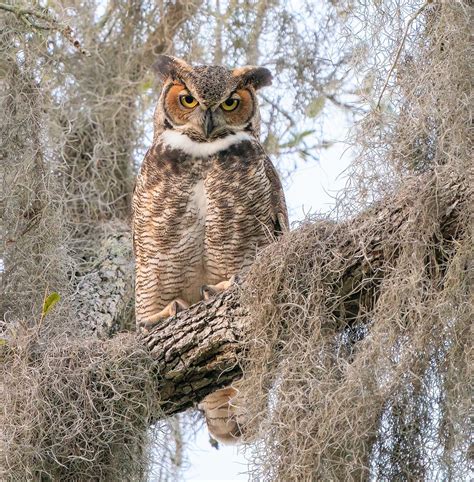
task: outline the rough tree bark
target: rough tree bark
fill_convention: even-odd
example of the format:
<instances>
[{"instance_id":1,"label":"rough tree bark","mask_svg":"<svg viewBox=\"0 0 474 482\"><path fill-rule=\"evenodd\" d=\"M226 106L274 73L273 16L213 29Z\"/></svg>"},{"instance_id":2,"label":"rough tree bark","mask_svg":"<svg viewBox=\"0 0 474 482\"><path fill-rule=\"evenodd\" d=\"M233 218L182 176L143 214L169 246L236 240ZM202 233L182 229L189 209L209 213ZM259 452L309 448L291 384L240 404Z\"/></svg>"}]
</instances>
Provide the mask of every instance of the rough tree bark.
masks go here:
<instances>
[{"instance_id":1,"label":"rough tree bark","mask_svg":"<svg viewBox=\"0 0 474 482\"><path fill-rule=\"evenodd\" d=\"M200 400L209 393L238 379L242 373L238 363L242 348L239 340L244 334L247 321L245 308L239 304L239 288L235 288L211 300L197 304L160 324L141 339L157 362L157 372L160 379L158 384L164 412L168 415L182 411ZM409 190L404 189L403 193L411 192L412 196L397 195L351 220L336 225L333 233L334 239L340 240L338 245L341 263L345 267L339 292L335 294L344 300L339 306L352 313L357 313L357 305L367 293L371 294L373 304L377 297L377 288L384 277L383 264L388 260L394 261L397 257L397 244L386 244L387 234L395 235L404 229L404 224L412 212L417 193L428 182L432 183L436 196L434 200L439 210L442 239L438 240L439 245L455 242L466 228L459 216L463 206L474 200L468 199L466 179L454 175L447 179L440 179L430 174L416 179ZM363 250L357 241L359 233L369 226L374 237L368 249ZM386 225L391 226L391 232L387 233ZM347 265L347 259L354 261ZM381 220L378 224L373 220Z\"/></svg>"},{"instance_id":2,"label":"rough tree bark","mask_svg":"<svg viewBox=\"0 0 474 482\"><path fill-rule=\"evenodd\" d=\"M238 302L238 288L234 288L209 301L199 303L176 316L167 320L148 334L141 337L157 364L156 368L159 378L159 395L162 402L161 407L167 415L177 413L188 408L216 389L229 384L241 376L241 369L238 362L240 350L239 339L244 330L245 310Z\"/></svg>"},{"instance_id":3,"label":"rough tree bark","mask_svg":"<svg viewBox=\"0 0 474 482\"><path fill-rule=\"evenodd\" d=\"M72 301L73 311L76 315L75 324L82 334L93 334L102 339L108 338L117 332L126 328L124 321L133 318L128 313L133 310L133 262L131 232L130 225L120 220L108 221L103 230L104 234L97 244L97 249L94 266L78 281L76 293Z\"/></svg>"}]
</instances>

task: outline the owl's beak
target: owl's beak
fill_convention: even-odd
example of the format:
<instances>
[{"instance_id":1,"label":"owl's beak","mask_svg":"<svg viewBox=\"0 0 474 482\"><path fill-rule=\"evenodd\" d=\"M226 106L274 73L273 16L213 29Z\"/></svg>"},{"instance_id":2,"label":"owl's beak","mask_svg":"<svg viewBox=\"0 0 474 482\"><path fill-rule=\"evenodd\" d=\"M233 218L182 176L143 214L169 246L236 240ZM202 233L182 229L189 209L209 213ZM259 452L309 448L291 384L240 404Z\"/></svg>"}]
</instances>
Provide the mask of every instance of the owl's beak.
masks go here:
<instances>
[{"instance_id":1,"label":"owl's beak","mask_svg":"<svg viewBox=\"0 0 474 482\"><path fill-rule=\"evenodd\" d=\"M211 109L207 109L205 113L204 122L204 132L206 137L209 138L210 135L214 129L215 126L213 122L212 113Z\"/></svg>"}]
</instances>

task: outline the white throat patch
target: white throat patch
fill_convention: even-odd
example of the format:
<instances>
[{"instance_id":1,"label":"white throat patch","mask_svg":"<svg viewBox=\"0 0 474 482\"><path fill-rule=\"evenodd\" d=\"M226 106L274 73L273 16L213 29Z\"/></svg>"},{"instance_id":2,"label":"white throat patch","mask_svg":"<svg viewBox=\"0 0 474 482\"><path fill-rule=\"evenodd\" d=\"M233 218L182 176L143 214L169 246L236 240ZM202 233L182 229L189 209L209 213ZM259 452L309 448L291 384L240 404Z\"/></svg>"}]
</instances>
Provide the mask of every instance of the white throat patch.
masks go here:
<instances>
[{"instance_id":1,"label":"white throat patch","mask_svg":"<svg viewBox=\"0 0 474 482\"><path fill-rule=\"evenodd\" d=\"M180 150L194 157L207 157L226 149L233 145L245 140L252 140L252 137L248 134L244 132L240 132L211 142L197 142L191 139L186 135L176 131L170 130L165 130L160 137L164 144L171 148Z\"/></svg>"}]
</instances>

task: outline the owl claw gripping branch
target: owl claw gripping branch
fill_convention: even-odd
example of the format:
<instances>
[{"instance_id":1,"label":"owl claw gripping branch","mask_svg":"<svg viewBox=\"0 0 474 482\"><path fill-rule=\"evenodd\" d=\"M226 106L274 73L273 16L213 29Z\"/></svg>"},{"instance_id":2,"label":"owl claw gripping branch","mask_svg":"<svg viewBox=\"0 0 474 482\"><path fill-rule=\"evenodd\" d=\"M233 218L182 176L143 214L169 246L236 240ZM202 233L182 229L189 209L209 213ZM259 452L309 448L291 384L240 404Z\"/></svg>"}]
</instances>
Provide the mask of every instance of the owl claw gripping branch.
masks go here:
<instances>
[{"instance_id":1,"label":"owl claw gripping branch","mask_svg":"<svg viewBox=\"0 0 474 482\"><path fill-rule=\"evenodd\" d=\"M138 327L148 329L202 299L208 299L233 284L233 276L251 265L257 248L263 247L288 228L288 219L283 190L277 173L259 141L260 119L256 91L271 83L271 75L267 68L248 66L231 70L221 66L192 66L181 60L168 56L159 56L154 68L164 85L154 115L154 140L145 157L137 180L133 198L133 235L136 264L136 318ZM243 409L236 410L238 392L229 386L210 395L199 403L205 414L209 429L215 439L228 443L238 440L242 432Z\"/></svg>"},{"instance_id":2,"label":"owl claw gripping branch","mask_svg":"<svg viewBox=\"0 0 474 482\"><path fill-rule=\"evenodd\" d=\"M176 299L167 305L164 309L152 316L143 321L137 321L137 326L144 331L148 331L155 326L161 321L174 316L178 313L187 309L190 305L181 299Z\"/></svg>"}]
</instances>

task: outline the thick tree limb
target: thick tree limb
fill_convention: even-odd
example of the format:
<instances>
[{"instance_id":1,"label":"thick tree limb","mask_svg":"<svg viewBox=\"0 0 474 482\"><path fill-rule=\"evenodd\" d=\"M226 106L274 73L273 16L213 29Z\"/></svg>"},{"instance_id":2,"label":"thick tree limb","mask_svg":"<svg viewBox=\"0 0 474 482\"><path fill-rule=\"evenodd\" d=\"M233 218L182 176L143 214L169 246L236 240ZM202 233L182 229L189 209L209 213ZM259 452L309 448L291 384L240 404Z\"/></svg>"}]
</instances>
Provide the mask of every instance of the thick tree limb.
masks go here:
<instances>
[{"instance_id":1,"label":"thick tree limb","mask_svg":"<svg viewBox=\"0 0 474 482\"><path fill-rule=\"evenodd\" d=\"M170 414L179 412L191 406L213 391L229 384L241 375L241 369L237 362L240 351L239 338L242 334L245 321L245 309L239 305L238 287L211 300L197 304L176 316L167 320L148 334L142 337L144 342L157 362L157 373L161 379L159 393L165 412Z\"/></svg>"},{"instance_id":2,"label":"thick tree limb","mask_svg":"<svg viewBox=\"0 0 474 482\"><path fill-rule=\"evenodd\" d=\"M131 235L129 225L119 220L109 221L102 229L103 234L97 242L97 251L93 266L78 278L76 293L72 301L76 315L74 322L75 328L84 334L94 334L100 338L108 338L117 332L125 328L124 324L130 316L130 312L133 308L133 261Z\"/></svg>"},{"instance_id":3,"label":"thick tree limb","mask_svg":"<svg viewBox=\"0 0 474 482\"><path fill-rule=\"evenodd\" d=\"M386 274L387 262L394 263L398 255L399 240L408 238L404 234L409 218L416 214L415 199L429 181L432 185L433 196L431 200L440 220L439 239L433 241L439 244L441 253L450 242L453 246L465 227L459 215L468 199L466 179L453 176L447 179L423 175L391 199L368 210L350 221L331 225L329 231L327 221L321 222L320 236L317 224L314 239L315 246L323 242L340 262L341 270L334 267L340 281L334 284L334 298L340 301L334 304L337 316L343 312L346 320L357 317L361 303L367 308L377 300L378 287ZM241 369L238 363L242 348L241 342L247 321L245 308L239 304L239 287L237 287L207 302L197 304L160 324L149 333L139 336L155 360L159 392L165 413L172 414L185 410L213 391L241 377ZM83 277L78 288L77 306L78 322L86 333L95 333L106 338L118 330L123 313L133 295L132 284L131 244L128 225L118 223L106 231L111 234L104 237L99 250L98 262L92 271ZM362 245L359 241L362 234L366 237L368 231L371 241ZM298 236L297 230L290 236Z\"/></svg>"},{"instance_id":4,"label":"thick tree limb","mask_svg":"<svg viewBox=\"0 0 474 482\"><path fill-rule=\"evenodd\" d=\"M207 302L197 304L153 329L150 333L141 337L157 362L160 392L165 412L171 414L184 410L216 389L229 384L242 375L238 362L241 347L239 340L248 321L245 315L245 310L239 303L238 287ZM421 188L426 189L426 182L433 183L434 200L441 221L440 246L446 241L451 242L458 238L465 227L459 216L463 204L467 202L467 180L454 176L444 180L422 176L395 198L371 209L350 221L336 225L330 239L327 238L327 223L321 223L323 240L337 246L343 272L337 295L341 298L341 308L354 314L358 313L357 305L369 292L372 297L371 303L376 299L378 287L385 274L382 268L388 259L393 263L398 254L396 242L387 242L387 235L396 238L403 232L407 220L413 213L414 200ZM372 242L363 249L358 242L358 233L367 229L373 234ZM322 239L315 239L316 244ZM405 196L410 191L410 197Z\"/></svg>"},{"instance_id":5,"label":"thick tree limb","mask_svg":"<svg viewBox=\"0 0 474 482\"><path fill-rule=\"evenodd\" d=\"M5 404L8 417L3 419L11 453L16 457L8 464L22 473L24 454L29 451L41 458L40 462L33 461L35 471L58 474L57 480L68 480L69 474L79 473L76 467L90 456L102 464L109 461L111 450L119 452L116 460L131 464L136 449L142 450L143 438L151 420L174 414L196 405L208 394L237 380L242 374L240 363L252 329L251 309L241 305L240 288L235 287L212 300L198 304L155 327L149 334L137 336L131 332L101 341L90 335L83 337L62 335L48 340L38 336L40 326L3 343L3 375L9 388ZM400 257L410 255L412 234L440 273L456 252L457 246L465 246L466 219L469 185L465 178L448 175L421 177L410 186L404 186L396 196L351 220L340 224L323 221L289 233L280 245L262 253L255 267L270 261L267 256L277 253L271 269L277 269L275 291L291 272L297 273L300 261L305 268L301 273L310 273L308 261L322 263L315 270L325 292L324 303L329 295L331 310L342 311L340 319L345 323L358 313L357 305L369 306L379 295L379 285L392 271ZM129 253L126 233L105 238L104 251L98 258L100 262L89 278L85 275L82 286L84 307L93 317L101 306L94 297L94 289L105 289L103 295L114 294L114 301L107 309L114 319L127 279L127 259L119 249L121 245ZM284 303L285 297L274 291L267 295ZM303 254L290 247L305 246ZM279 269L279 263L290 266L290 270ZM309 288L301 296L314 296ZM436 282L442 282L443 276L436 276ZM265 304L265 298L257 293L259 299ZM251 271L246 280L254 279ZM287 335L282 325L282 338ZM256 282L252 290L259 291ZM111 466L115 472L116 459ZM416 236L417 228L422 235Z\"/></svg>"}]
</instances>

